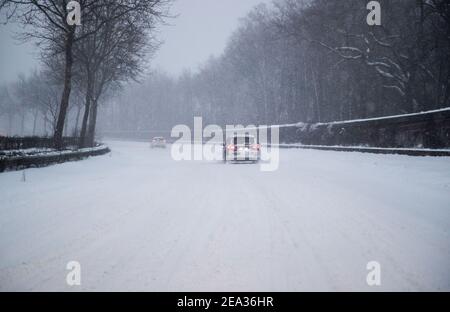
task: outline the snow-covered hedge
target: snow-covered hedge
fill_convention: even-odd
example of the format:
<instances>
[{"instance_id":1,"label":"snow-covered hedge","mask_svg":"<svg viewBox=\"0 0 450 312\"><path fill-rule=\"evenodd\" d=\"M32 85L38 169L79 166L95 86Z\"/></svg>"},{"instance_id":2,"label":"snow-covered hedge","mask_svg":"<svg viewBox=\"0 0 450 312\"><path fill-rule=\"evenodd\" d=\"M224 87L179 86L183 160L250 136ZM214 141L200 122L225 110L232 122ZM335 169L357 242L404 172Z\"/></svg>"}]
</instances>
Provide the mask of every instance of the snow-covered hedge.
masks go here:
<instances>
[{"instance_id":1,"label":"snow-covered hedge","mask_svg":"<svg viewBox=\"0 0 450 312\"><path fill-rule=\"evenodd\" d=\"M48 148L35 148L20 150L9 150L0 152L0 172L7 170L14 170L32 167L39 167L46 166L51 164L83 159L84 157L103 155L111 151L108 146L100 144L93 148L73 149L68 149L60 151Z\"/></svg>"},{"instance_id":2,"label":"snow-covered hedge","mask_svg":"<svg viewBox=\"0 0 450 312\"><path fill-rule=\"evenodd\" d=\"M36 148L51 148L54 146L54 142L53 138L49 137L38 137L34 136L26 137L4 137L0 136L0 151L9 150L20 150ZM62 147L67 148L73 146L77 146L79 142L79 137L64 137L62 141Z\"/></svg>"}]
</instances>

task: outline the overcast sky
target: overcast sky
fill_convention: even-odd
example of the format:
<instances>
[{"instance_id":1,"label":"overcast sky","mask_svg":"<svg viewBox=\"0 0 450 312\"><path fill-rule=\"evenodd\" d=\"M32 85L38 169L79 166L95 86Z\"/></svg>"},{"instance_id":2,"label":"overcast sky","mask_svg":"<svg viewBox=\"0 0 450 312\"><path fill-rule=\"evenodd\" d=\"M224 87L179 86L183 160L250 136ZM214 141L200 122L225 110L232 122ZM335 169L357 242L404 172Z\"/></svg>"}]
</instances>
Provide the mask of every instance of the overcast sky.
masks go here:
<instances>
[{"instance_id":1,"label":"overcast sky","mask_svg":"<svg viewBox=\"0 0 450 312\"><path fill-rule=\"evenodd\" d=\"M161 27L159 37L164 43L151 63L154 68L162 69L173 75L177 75L187 68L195 69L212 55L219 55L223 50L229 37L238 24L240 18L245 16L250 9L261 2L270 3L270 0L177 0L172 7L172 14L179 16L167 21L170 25ZM12 39L12 34L20 28L14 25L0 25L0 83L14 80L20 73L27 73L39 67L37 59L38 52L32 44L19 44Z\"/></svg>"}]
</instances>

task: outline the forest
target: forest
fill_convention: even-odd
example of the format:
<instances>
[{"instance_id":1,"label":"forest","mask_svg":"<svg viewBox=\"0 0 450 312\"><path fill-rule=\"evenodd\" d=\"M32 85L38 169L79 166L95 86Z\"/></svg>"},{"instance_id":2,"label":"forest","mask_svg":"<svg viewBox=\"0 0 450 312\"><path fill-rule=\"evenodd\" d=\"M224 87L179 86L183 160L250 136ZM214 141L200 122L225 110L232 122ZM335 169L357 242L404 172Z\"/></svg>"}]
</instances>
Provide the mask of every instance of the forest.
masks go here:
<instances>
[{"instance_id":1,"label":"forest","mask_svg":"<svg viewBox=\"0 0 450 312\"><path fill-rule=\"evenodd\" d=\"M450 4L445 0L381 0L381 26L369 26L366 21L368 11L364 0L331 1L327 0L275 0L271 5L260 4L240 20L239 26L230 37L222 54L213 56L197 69L186 69L178 78L153 68L149 74L138 73L132 65L123 75L114 75L107 79L100 94L94 95L85 85L93 77L89 73L89 65L97 62L94 57L80 58L74 63L75 73L80 73L80 80L75 76L65 133L79 136L86 128L86 108L94 107L91 119L95 121L98 107L98 128L104 131L143 131L154 130L169 131L176 124L192 124L194 116L202 116L205 124L239 124L272 125L302 122L311 123L358 119L426 111L450 106ZM1 87L0 100L4 120L32 118L32 133L50 135L57 122L59 79L55 78L62 70L49 63L45 70L21 78L14 84ZM93 40L89 40L75 49L86 49ZM142 49L136 49L134 55L141 56ZM156 39L150 47L157 49L158 43ZM39 90L38 94L30 95L29 90ZM125 55L119 48L117 55Z\"/></svg>"}]
</instances>

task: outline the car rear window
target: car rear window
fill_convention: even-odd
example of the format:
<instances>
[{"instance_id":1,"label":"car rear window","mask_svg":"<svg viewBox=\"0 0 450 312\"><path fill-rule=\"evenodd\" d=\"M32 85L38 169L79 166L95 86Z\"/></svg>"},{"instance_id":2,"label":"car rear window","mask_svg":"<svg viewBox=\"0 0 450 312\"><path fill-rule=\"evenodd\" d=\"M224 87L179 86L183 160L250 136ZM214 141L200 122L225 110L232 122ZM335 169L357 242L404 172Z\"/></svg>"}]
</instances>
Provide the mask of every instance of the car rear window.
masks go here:
<instances>
[{"instance_id":1,"label":"car rear window","mask_svg":"<svg viewBox=\"0 0 450 312\"><path fill-rule=\"evenodd\" d=\"M235 145L241 144L250 145L255 143L255 138L253 137L247 136L243 137L243 136L241 137L233 137L231 141Z\"/></svg>"}]
</instances>

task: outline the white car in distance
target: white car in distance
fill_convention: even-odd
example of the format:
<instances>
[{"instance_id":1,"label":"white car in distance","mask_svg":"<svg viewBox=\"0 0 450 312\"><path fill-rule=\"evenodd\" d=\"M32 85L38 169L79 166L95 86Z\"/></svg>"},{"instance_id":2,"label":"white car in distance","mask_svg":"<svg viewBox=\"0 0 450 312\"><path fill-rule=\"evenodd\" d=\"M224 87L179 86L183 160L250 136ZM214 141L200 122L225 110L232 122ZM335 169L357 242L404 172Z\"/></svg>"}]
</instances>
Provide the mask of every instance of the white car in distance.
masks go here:
<instances>
[{"instance_id":1,"label":"white car in distance","mask_svg":"<svg viewBox=\"0 0 450 312\"><path fill-rule=\"evenodd\" d=\"M165 138L161 137L154 137L151 142L151 148L166 148L166 142Z\"/></svg>"}]
</instances>

